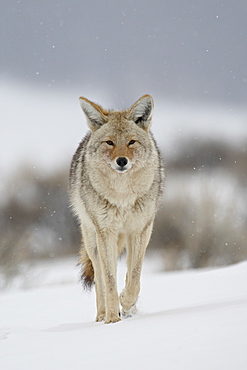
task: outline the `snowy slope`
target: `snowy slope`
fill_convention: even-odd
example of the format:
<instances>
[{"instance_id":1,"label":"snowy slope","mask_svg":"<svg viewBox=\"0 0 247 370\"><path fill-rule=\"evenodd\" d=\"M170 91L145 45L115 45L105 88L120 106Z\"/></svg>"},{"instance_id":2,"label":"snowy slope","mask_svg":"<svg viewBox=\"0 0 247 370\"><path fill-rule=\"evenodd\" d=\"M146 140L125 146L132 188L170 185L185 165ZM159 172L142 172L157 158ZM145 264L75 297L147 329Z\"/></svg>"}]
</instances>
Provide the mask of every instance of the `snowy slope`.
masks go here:
<instances>
[{"instance_id":1,"label":"snowy slope","mask_svg":"<svg viewBox=\"0 0 247 370\"><path fill-rule=\"evenodd\" d=\"M176 273L156 273L149 268L149 260L146 259L142 280L142 288L139 300L139 311L136 316L118 323L108 325L94 322L95 310L94 293L83 293L81 288L77 283L77 273L74 260L67 259L62 263L44 264L29 274L29 290L13 289L2 293L0 297L0 368L5 370L34 369L156 369L166 369L173 370L186 369L195 370L234 369L243 370L247 368L247 262L222 269L180 272ZM123 285L125 268L123 260L119 269L119 290Z\"/></svg>"},{"instance_id":2,"label":"snowy slope","mask_svg":"<svg viewBox=\"0 0 247 370\"><path fill-rule=\"evenodd\" d=\"M2 83L0 87L0 94L2 99L0 129L2 133L0 137L0 170L3 178L16 171L23 165L34 167L46 173L55 170L59 171L65 166L69 166L71 158L78 144L87 131L85 118L79 106L78 97L86 91L64 91L32 88L15 83ZM238 142L247 135L246 119L247 111L242 109L235 109L227 106L199 105L195 103L189 106L180 102L172 102L160 97L155 97L155 104L154 121L152 130L161 148L165 150L166 154L170 152L170 148L177 145L178 140L183 141L186 137L197 136L216 137L227 142ZM123 108L116 106L112 106L111 99L107 93L102 94L95 92L94 96L87 97L101 104L106 108ZM139 95L124 104L124 108L130 106Z\"/></svg>"}]
</instances>

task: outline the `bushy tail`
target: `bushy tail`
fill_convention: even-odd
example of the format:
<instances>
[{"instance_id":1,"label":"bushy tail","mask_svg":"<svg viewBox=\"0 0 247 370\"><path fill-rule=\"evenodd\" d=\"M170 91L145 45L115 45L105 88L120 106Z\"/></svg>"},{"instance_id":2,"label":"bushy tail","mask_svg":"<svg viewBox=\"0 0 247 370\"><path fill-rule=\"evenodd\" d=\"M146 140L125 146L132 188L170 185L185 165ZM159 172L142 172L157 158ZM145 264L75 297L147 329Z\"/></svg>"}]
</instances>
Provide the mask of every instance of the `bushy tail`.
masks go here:
<instances>
[{"instance_id":1,"label":"bushy tail","mask_svg":"<svg viewBox=\"0 0 247 370\"><path fill-rule=\"evenodd\" d=\"M94 271L92 263L85 249L86 248L82 248L80 252L79 266L80 264L81 266L81 279L84 289L89 290L91 289L93 284L94 284Z\"/></svg>"}]
</instances>

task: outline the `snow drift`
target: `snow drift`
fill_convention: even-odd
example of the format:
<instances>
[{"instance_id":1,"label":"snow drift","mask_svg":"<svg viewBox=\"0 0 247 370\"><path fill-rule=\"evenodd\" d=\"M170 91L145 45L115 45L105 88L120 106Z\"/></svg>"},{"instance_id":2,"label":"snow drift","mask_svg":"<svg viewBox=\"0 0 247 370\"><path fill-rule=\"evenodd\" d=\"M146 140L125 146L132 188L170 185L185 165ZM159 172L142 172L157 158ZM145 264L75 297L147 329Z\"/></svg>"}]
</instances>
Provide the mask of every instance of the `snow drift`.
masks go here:
<instances>
[{"instance_id":1,"label":"snow drift","mask_svg":"<svg viewBox=\"0 0 247 370\"><path fill-rule=\"evenodd\" d=\"M247 262L225 268L174 273L154 273L149 267L149 262L147 258L144 268L138 315L115 324L94 323L95 309L95 298L93 293L83 293L77 282L75 261L67 259L60 263L56 262L48 264L44 263L30 272L29 289L25 290L13 289L2 294L0 298L0 315L1 319L0 340L0 367L4 369L110 369L187 369L193 370L204 369L233 369L244 370L247 366L246 337L247 323L247 295L246 291L247 269ZM122 261L119 270L119 290L124 279L125 267Z\"/></svg>"}]
</instances>

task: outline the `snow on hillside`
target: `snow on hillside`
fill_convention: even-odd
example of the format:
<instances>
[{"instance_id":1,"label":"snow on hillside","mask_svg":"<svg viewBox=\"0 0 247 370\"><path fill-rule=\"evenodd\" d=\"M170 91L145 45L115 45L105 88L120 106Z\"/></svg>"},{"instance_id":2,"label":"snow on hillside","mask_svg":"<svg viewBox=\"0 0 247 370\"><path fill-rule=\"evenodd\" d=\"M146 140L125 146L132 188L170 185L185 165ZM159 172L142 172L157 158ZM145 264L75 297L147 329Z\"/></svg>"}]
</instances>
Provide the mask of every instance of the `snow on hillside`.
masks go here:
<instances>
[{"instance_id":1,"label":"snow on hillside","mask_svg":"<svg viewBox=\"0 0 247 370\"><path fill-rule=\"evenodd\" d=\"M150 260L146 258L142 280L142 287L138 305L139 309L138 315L115 324L94 323L95 301L94 293L85 293L77 283L77 271L74 259L66 259L62 262L44 263L29 271L26 277L26 285L29 289L11 289L2 293L0 297L0 368L6 370L33 369L37 370L52 369L140 369L199 370L234 369L243 370L247 368L247 292L246 288L247 274L247 262L220 269L168 273L154 272L154 268L150 268ZM119 266L119 291L123 287L125 264L123 260Z\"/></svg>"},{"instance_id":2,"label":"snow on hillside","mask_svg":"<svg viewBox=\"0 0 247 370\"><path fill-rule=\"evenodd\" d=\"M87 131L86 121L80 109L78 99L79 95L83 95L85 91L64 91L32 88L15 83L5 83L0 85L0 94L2 98L1 117L0 154L0 170L2 175L11 173L24 164L33 166L44 171L59 170L69 163L78 143ZM211 137L217 137L231 142L246 137L247 131L246 123L247 111L228 106L199 105L191 103L191 107L181 102L174 102L168 101L164 98L154 96L155 102L154 120L152 130L160 146L167 153L174 143L190 135L207 135ZM107 93L98 93L87 97L101 104L106 108L128 108L139 96L134 97L131 101L124 102L124 106L113 106Z\"/></svg>"}]
</instances>

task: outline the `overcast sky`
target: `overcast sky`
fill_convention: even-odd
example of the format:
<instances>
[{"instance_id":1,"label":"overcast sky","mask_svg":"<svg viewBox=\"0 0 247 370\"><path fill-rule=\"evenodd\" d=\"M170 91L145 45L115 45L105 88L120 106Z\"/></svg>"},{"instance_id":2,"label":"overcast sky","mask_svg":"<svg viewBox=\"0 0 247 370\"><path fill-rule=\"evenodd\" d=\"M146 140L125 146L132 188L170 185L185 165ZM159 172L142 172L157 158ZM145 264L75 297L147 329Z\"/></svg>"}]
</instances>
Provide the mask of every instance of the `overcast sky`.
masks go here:
<instances>
[{"instance_id":1,"label":"overcast sky","mask_svg":"<svg viewBox=\"0 0 247 370\"><path fill-rule=\"evenodd\" d=\"M208 101L245 105L247 100L247 0L189 0L147 0L141 1L91 0L49 1L21 0L17 1L1 0L0 10L1 24L1 75L7 81L17 80L23 83L36 84L37 87L76 88L82 94L87 91L104 91L119 103L125 105L125 101L132 101L145 93L177 99Z\"/></svg>"}]
</instances>

